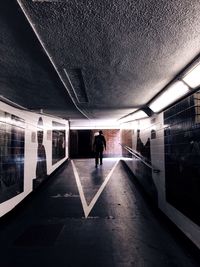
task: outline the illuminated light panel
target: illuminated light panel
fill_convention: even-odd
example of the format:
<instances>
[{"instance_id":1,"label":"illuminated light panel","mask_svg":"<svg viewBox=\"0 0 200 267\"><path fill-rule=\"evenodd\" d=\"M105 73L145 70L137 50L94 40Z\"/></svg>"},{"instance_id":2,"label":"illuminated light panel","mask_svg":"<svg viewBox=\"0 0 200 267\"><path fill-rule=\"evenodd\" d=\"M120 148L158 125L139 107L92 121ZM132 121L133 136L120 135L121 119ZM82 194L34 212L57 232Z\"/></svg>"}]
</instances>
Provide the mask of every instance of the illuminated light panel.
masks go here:
<instances>
[{"instance_id":1,"label":"illuminated light panel","mask_svg":"<svg viewBox=\"0 0 200 267\"><path fill-rule=\"evenodd\" d=\"M188 84L191 88L195 88L199 86L200 86L200 62L199 64L195 66L183 77L183 81Z\"/></svg>"},{"instance_id":2,"label":"illuminated light panel","mask_svg":"<svg viewBox=\"0 0 200 267\"><path fill-rule=\"evenodd\" d=\"M141 111L135 112L135 113L131 115L132 120L143 119L143 118L147 118L148 116L144 111L140 110Z\"/></svg>"},{"instance_id":3,"label":"illuminated light panel","mask_svg":"<svg viewBox=\"0 0 200 267\"><path fill-rule=\"evenodd\" d=\"M177 100L181 97L185 95L189 91L189 87L187 85L180 81L177 81L169 87L150 104L149 107L153 112L158 112L160 111Z\"/></svg>"},{"instance_id":4,"label":"illuminated light panel","mask_svg":"<svg viewBox=\"0 0 200 267\"><path fill-rule=\"evenodd\" d=\"M119 125L119 123L115 120L110 120L92 119L90 120L72 120L70 123L70 129L104 129L116 129L120 128Z\"/></svg>"},{"instance_id":5,"label":"illuminated light panel","mask_svg":"<svg viewBox=\"0 0 200 267\"><path fill-rule=\"evenodd\" d=\"M144 111L140 110L141 111L138 111L123 118L118 121L121 123L125 123L131 121L137 120L145 118L149 117L148 116Z\"/></svg>"}]
</instances>

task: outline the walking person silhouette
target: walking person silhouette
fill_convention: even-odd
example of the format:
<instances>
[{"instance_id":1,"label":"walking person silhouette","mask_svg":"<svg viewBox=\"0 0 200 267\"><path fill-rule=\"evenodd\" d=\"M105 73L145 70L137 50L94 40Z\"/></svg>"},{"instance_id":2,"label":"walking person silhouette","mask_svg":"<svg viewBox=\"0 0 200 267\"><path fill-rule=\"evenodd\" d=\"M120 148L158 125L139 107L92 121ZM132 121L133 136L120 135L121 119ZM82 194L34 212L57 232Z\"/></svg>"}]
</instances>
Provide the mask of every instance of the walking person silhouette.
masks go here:
<instances>
[{"instance_id":1,"label":"walking person silhouette","mask_svg":"<svg viewBox=\"0 0 200 267\"><path fill-rule=\"evenodd\" d=\"M104 148L106 151L106 141L104 135L103 137L103 133L100 129L99 134L100 135L95 136L94 143L93 142L93 147L95 154L95 165L96 169L99 163L99 158L100 160L100 165L102 165L103 161L102 162L103 156L103 152Z\"/></svg>"}]
</instances>

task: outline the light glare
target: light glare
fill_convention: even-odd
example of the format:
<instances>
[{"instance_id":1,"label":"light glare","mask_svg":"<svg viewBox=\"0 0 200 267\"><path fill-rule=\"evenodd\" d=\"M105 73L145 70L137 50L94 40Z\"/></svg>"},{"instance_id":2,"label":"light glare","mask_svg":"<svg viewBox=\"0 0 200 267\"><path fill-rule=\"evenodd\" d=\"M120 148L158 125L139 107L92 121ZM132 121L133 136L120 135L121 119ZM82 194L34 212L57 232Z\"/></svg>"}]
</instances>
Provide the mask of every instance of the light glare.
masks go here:
<instances>
[{"instance_id":1,"label":"light glare","mask_svg":"<svg viewBox=\"0 0 200 267\"><path fill-rule=\"evenodd\" d=\"M183 81L188 84L191 88L195 88L199 86L200 84L200 64L197 65L193 68L192 68L190 72L189 72L183 77Z\"/></svg>"},{"instance_id":2,"label":"light glare","mask_svg":"<svg viewBox=\"0 0 200 267\"><path fill-rule=\"evenodd\" d=\"M180 81L177 81L159 96L149 105L150 109L155 112L159 112L160 111L177 100L184 95L189 91L189 89L187 85Z\"/></svg>"},{"instance_id":3,"label":"light glare","mask_svg":"<svg viewBox=\"0 0 200 267\"><path fill-rule=\"evenodd\" d=\"M125 117L121 119L120 118L120 123L125 123L131 121L137 120L140 119L147 118L148 116L144 111L140 110L136 112Z\"/></svg>"},{"instance_id":4,"label":"light glare","mask_svg":"<svg viewBox=\"0 0 200 267\"><path fill-rule=\"evenodd\" d=\"M70 129L74 129L72 130L79 129L116 129L120 128L119 125L119 124L116 120L104 119L105 120L99 119L93 119L91 120L72 120L70 123Z\"/></svg>"}]
</instances>

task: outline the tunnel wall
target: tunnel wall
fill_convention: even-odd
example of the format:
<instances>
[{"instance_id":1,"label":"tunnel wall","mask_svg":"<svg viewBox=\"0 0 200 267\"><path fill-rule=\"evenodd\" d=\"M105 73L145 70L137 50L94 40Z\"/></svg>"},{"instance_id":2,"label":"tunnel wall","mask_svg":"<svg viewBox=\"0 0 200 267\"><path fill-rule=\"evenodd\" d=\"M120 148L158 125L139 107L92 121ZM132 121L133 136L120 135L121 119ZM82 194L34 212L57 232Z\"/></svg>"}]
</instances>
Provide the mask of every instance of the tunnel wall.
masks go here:
<instances>
[{"instance_id":1,"label":"tunnel wall","mask_svg":"<svg viewBox=\"0 0 200 267\"><path fill-rule=\"evenodd\" d=\"M130 146L140 154L146 162L152 164L152 170L139 160L132 156L132 160L125 162L129 167L145 190L158 206L200 249L200 218L199 214L200 208L200 200L199 196L200 188L200 93L197 92L176 104L165 111L150 118L128 123L126 126L130 130L121 130L121 142L125 145L128 141ZM132 136L132 142L130 145L130 136ZM159 169L159 172L154 171Z\"/></svg>"},{"instance_id":2,"label":"tunnel wall","mask_svg":"<svg viewBox=\"0 0 200 267\"><path fill-rule=\"evenodd\" d=\"M68 121L19 109L12 107L0 101L0 170L1 174L0 181L0 216L2 216L12 209L26 197L31 192L37 188L44 180L48 179L49 175L59 167L68 157L68 142L69 126Z\"/></svg>"}]
</instances>

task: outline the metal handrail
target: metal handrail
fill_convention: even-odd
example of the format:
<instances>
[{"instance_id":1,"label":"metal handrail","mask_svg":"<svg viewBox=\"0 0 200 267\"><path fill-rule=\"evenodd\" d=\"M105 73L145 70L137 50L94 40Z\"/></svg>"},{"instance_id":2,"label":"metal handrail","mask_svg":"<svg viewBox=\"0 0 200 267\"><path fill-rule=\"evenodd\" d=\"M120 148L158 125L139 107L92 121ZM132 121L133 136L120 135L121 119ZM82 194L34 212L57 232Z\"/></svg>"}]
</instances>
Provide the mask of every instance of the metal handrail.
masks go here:
<instances>
[{"instance_id":1,"label":"metal handrail","mask_svg":"<svg viewBox=\"0 0 200 267\"><path fill-rule=\"evenodd\" d=\"M145 161L136 151L129 147L125 145L119 144L131 154L138 159L144 164L151 169L153 169L151 170L155 173L159 173L160 171L160 170L153 167L154 166L150 164Z\"/></svg>"}]
</instances>

